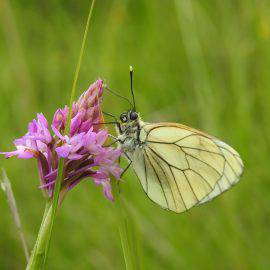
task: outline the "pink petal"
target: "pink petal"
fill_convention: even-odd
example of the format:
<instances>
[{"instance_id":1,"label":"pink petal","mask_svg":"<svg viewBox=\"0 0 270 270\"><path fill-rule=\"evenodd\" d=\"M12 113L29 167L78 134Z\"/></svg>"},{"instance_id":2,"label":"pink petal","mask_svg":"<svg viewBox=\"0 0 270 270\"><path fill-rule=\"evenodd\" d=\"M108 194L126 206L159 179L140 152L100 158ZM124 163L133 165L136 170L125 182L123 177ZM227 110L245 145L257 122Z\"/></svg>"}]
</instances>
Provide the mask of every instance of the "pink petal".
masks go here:
<instances>
[{"instance_id":1,"label":"pink petal","mask_svg":"<svg viewBox=\"0 0 270 270\"><path fill-rule=\"evenodd\" d=\"M64 141L65 139L65 138L60 132L53 124L51 127L56 136L60 138L60 139Z\"/></svg>"},{"instance_id":2,"label":"pink petal","mask_svg":"<svg viewBox=\"0 0 270 270\"><path fill-rule=\"evenodd\" d=\"M111 186L109 182L107 180L106 182L102 182L103 190L104 195L110 200L113 201L113 197L111 191Z\"/></svg>"},{"instance_id":3,"label":"pink petal","mask_svg":"<svg viewBox=\"0 0 270 270\"><path fill-rule=\"evenodd\" d=\"M78 160L82 158L84 156L79 154L73 153L72 155L71 153L68 157L69 159L74 160Z\"/></svg>"},{"instance_id":4,"label":"pink petal","mask_svg":"<svg viewBox=\"0 0 270 270\"><path fill-rule=\"evenodd\" d=\"M67 158L70 152L70 146L69 146L65 144L66 145L61 146L56 148L55 150L57 153L59 157Z\"/></svg>"}]
</instances>

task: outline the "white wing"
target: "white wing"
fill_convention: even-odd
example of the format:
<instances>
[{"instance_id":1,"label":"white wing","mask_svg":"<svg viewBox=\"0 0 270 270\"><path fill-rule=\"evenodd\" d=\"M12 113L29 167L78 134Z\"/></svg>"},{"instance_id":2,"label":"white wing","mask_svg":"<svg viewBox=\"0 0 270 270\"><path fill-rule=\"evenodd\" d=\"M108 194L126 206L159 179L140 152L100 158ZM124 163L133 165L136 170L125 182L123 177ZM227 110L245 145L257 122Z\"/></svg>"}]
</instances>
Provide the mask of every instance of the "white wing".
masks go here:
<instances>
[{"instance_id":1,"label":"white wing","mask_svg":"<svg viewBox=\"0 0 270 270\"><path fill-rule=\"evenodd\" d=\"M140 135L140 140L146 144L128 155L132 161L132 165L146 193L150 199L164 208L176 212L182 212L187 210L194 206L208 201L225 191L238 182L243 170L243 163L238 153L228 145L221 141L211 136L199 131L180 124L168 123L160 123L158 124L143 124Z\"/></svg>"}]
</instances>

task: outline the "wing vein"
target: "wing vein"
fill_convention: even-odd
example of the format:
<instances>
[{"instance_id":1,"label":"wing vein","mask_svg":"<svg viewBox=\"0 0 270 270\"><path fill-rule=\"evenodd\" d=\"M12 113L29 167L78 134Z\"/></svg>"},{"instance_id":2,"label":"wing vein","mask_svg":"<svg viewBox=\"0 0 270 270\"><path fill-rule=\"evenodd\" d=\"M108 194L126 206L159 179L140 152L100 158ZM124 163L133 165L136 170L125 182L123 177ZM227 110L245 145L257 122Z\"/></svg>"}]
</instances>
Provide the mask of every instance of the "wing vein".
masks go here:
<instances>
[{"instance_id":1,"label":"wing vein","mask_svg":"<svg viewBox=\"0 0 270 270\"><path fill-rule=\"evenodd\" d=\"M191 188L192 192L195 197L197 201L197 203L200 201L195 193L195 192L191 184L190 183L190 182L186 174L185 175L185 171L183 171L183 173L188 183L190 188Z\"/></svg>"},{"instance_id":2,"label":"wing vein","mask_svg":"<svg viewBox=\"0 0 270 270\"><path fill-rule=\"evenodd\" d=\"M220 175L221 175L219 171L211 165L208 163L190 154L185 152L186 151L182 150L185 154L201 162L205 164L214 170ZM225 163L225 160L224 161Z\"/></svg>"},{"instance_id":3,"label":"wing vein","mask_svg":"<svg viewBox=\"0 0 270 270\"><path fill-rule=\"evenodd\" d=\"M189 170L194 172L196 174L203 180L204 180L206 184L210 187L211 191L210 192L212 191L214 187L212 187L208 181L198 172L191 168L189 168Z\"/></svg>"},{"instance_id":4,"label":"wing vein","mask_svg":"<svg viewBox=\"0 0 270 270\"><path fill-rule=\"evenodd\" d=\"M146 192L148 195L148 182L147 173L146 164L145 157L143 154L144 168L145 173L146 187Z\"/></svg>"},{"instance_id":5,"label":"wing vein","mask_svg":"<svg viewBox=\"0 0 270 270\"><path fill-rule=\"evenodd\" d=\"M169 163L154 150L150 147L148 145L148 149L149 149L158 157L167 164L167 165L179 170L183 171L183 170Z\"/></svg>"},{"instance_id":6,"label":"wing vein","mask_svg":"<svg viewBox=\"0 0 270 270\"><path fill-rule=\"evenodd\" d=\"M154 167L147 154L145 150L144 151L145 156L146 154L147 159L155 174L158 180L163 193L163 195L165 199L167 206L168 210L169 208L169 206L167 198L162 184Z\"/></svg>"},{"instance_id":7,"label":"wing vein","mask_svg":"<svg viewBox=\"0 0 270 270\"><path fill-rule=\"evenodd\" d=\"M168 166L173 177L175 183L177 187L178 192L185 208L187 210L188 210L184 200L182 194L180 190L174 174L171 167L168 165Z\"/></svg>"},{"instance_id":8,"label":"wing vein","mask_svg":"<svg viewBox=\"0 0 270 270\"><path fill-rule=\"evenodd\" d=\"M209 150L193 147L184 146L176 145L179 146L182 148L192 149L205 152L213 154L219 155L223 157L224 157L224 155L220 153L214 152Z\"/></svg>"},{"instance_id":9,"label":"wing vein","mask_svg":"<svg viewBox=\"0 0 270 270\"><path fill-rule=\"evenodd\" d=\"M223 146L215 144L220 148L226 150L231 154L234 156L236 156L240 158L240 155L232 152L232 151L228 149ZM215 141L215 143L216 143L216 142Z\"/></svg>"},{"instance_id":10,"label":"wing vein","mask_svg":"<svg viewBox=\"0 0 270 270\"><path fill-rule=\"evenodd\" d=\"M171 193L175 206L176 210L177 208L177 206L175 198L170 184L168 178L167 180L167 176L164 170L161 165L160 165L156 159L156 157L155 159L152 155L152 157L155 161L158 166L159 166L162 171L167 182L170 189Z\"/></svg>"}]
</instances>

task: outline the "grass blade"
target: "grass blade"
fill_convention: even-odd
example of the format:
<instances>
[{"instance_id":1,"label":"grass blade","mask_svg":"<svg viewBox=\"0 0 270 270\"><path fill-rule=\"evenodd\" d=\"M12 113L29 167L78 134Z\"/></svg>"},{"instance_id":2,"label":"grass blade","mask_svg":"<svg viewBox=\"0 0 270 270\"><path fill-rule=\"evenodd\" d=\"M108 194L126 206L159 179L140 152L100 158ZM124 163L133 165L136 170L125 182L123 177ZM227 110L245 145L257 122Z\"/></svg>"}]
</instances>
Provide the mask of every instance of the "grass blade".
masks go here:
<instances>
[{"instance_id":1,"label":"grass blade","mask_svg":"<svg viewBox=\"0 0 270 270\"><path fill-rule=\"evenodd\" d=\"M69 112L67 121L65 129L65 134L68 134L70 129L70 125L72 113L72 106L75 96L78 77L81 66L82 58L84 51L86 41L93 10L95 2L95 0L93 0L90 6L87 21L85 28L83 39L81 47L77 64L74 76L71 93L69 107ZM52 218L50 226L50 232L49 232L47 244L45 252L44 264L45 266L46 262L48 254L52 232L55 217L58 206L59 196L61 188L61 183L63 175L64 165L64 159L61 158L59 162L58 171L54 192L52 206Z\"/></svg>"},{"instance_id":2,"label":"grass blade","mask_svg":"<svg viewBox=\"0 0 270 270\"><path fill-rule=\"evenodd\" d=\"M0 179L1 186L4 191L6 194L8 202L14 221L15 224L19 234L20 240L22 245L26 260L27 262L29 259L29 253L27 245L24 234L22 230L22 227L20 218L17 207L16 202L13 191L11 185L11 184L7 176L6 172L2 167L2 179Z\"/></svg>"}]
</instances>

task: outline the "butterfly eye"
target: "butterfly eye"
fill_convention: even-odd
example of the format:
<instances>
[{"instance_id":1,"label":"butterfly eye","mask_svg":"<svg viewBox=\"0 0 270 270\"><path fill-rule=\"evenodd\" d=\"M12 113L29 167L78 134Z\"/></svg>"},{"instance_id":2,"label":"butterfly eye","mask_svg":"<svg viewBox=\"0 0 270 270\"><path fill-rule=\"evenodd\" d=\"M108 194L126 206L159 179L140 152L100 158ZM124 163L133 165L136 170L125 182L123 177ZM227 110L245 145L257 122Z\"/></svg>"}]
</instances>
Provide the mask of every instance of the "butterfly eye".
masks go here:
<instances>
[{"instance_id":1,"label":"butterfly eye","mask_svg":"<svg viewBox=\"0 0 270 270\"><path fill-rule=\"evenodd\" d=\"M126 123L128 120L127 114L125 113L124 113L120 115L120 120L124 123Z\"/></svg>"},{"instance_id":2,"label":"butterfly eye","mask_svg":"<svg viewBox=\"0 0 270 270\"><path fill-rule=\"evenodd\" d=\"M130 118L130 120L136 120L138 117L138 113L134 111L131 111L129 116Z\"/></svg>"}]
</instances>

